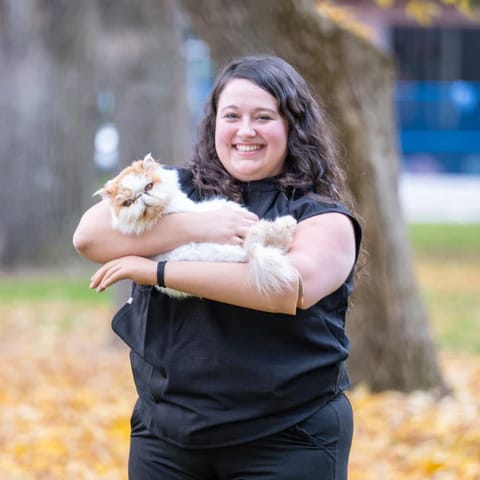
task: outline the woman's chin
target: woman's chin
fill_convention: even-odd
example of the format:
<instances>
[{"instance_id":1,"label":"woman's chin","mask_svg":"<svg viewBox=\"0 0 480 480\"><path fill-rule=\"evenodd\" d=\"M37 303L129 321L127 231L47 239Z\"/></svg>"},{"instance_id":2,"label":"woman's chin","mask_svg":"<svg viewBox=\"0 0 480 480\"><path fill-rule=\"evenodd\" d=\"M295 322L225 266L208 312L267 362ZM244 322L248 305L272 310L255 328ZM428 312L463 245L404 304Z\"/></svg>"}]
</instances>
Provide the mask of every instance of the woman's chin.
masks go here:
<instances>
[{"instance_id":1,"label":"woman's chin","mask_svg":"<svg viewBox=\"0 0 480 480\"><path fill-rule=\"evenodd\" d=\"M227 170L229 174L238 180L246 182L251 181L260 180L272 176L260 165L255 162L250 160L251 161L243 161L237 162L233 165L229 165L229 168Z\"/></svg>"}]
</instances>

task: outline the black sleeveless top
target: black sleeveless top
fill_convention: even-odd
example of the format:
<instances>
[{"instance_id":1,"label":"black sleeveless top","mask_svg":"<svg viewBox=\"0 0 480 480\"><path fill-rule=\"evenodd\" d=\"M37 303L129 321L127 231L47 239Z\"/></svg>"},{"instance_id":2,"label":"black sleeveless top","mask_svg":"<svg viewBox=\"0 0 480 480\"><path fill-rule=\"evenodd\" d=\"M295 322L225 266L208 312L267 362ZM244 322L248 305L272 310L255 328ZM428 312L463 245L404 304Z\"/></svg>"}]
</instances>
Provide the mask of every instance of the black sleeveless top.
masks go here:
<instances>
[{"instance_id":1,"label":"black sleeveless top","mask_svg":"<svg viewBox=\"0 0 480 480\"><path fill-rule=\"evenodd\" d=\"M132 300L123 306L113 318L112 328L131 348L131 364L139 399L137 409L143 421L152 433L174 444L185 447L210 448L238 444L283 430L309 416L335 394L349 387L349 381L344 365L349 349L349 342L345 334L345 317L348 297L352 290L353 278L352 272L342 286L307 310L298 310L295 316L262 312L199 298L173 299L148 286L133 285ZM354 226L358 253L361 235L359 224L343 206L336 204L324 204L307 197L290 199L277 188L274 178L244 184L245 206L262 218L272 219L285 214L293 215L299 222L313 216L329 212L339 212L350 217ZM192 199L197 200L189 170L179 170L182 187Z\"/></svg>"}]
</instances>

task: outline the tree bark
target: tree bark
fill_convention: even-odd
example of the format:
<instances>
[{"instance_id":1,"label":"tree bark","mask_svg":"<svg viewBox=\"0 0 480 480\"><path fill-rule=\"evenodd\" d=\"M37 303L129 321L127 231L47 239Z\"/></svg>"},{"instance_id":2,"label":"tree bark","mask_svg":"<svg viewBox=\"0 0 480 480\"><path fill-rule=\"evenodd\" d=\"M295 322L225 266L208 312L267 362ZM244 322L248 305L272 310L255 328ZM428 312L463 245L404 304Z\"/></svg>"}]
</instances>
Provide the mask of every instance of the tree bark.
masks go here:
<instances>
[{"instance_id":1,"label":"tree bark","mask_svg":"<svg viewBox=\"0 0 480 480\"><path fill-rule=\"evenodd\" d=\"M182 5L188 13L194 30L209 44L213 58L218 66L236 56L267 53L279 55L295 66L306 79L330 115L344 153L345 168L364 223L364 244L369 254L368 274L359 278L348 321L352 347L349 369L354 383L365 382L375 391L390 389L409 391L416 389L437 389L443 393L446 388L437 360L436 351L429 329L427 316L415 284L410 253L398 197L398 157L392 108L394 70L391 58L369 43L317 13L310 0L182 0Z\"/></svg>"},{"instance_id":2,"label":"tree bark","mask_svg":"<svg viewBox=\"0 0 480 480\"><path fill-rule=\"evenodd\" d=\"M120 166L125 166L136 159L142 158L150 152L157 160L170 165L183 165L188 160L192 139L189 130L189 113L186 91L186 64L182 54L183 31L182 20L174 0L117 0L113 8L109 2L100 1L102 41L98 48L98 91L110 91L115 97L115 108L113 119L120 131Z\"/></svg>"},{"instance_id":3,"label":"tree bark","mask_svg":"<svg viewBox=\"0 0 480 480\"><path fill-rule=\"evenodd\" d=\"M3 207L0 211L0 264L12 268L21 264L52 262L63 254L72 253L71 236L73 220L80 215L86 184L94 178L93 164L84 162L91 158L91 148L94 131L93 118L93 64L88 54L94 39L90 28L92 15L90 4L81 7L76 3L67 9L65 1L53 0L48 3L38 0L21 1L3 0L1 9L3 14L0 29L1 47L0 130L2 137L0 144L1 174L0 200Z\"/></svg>"}]
</instances>

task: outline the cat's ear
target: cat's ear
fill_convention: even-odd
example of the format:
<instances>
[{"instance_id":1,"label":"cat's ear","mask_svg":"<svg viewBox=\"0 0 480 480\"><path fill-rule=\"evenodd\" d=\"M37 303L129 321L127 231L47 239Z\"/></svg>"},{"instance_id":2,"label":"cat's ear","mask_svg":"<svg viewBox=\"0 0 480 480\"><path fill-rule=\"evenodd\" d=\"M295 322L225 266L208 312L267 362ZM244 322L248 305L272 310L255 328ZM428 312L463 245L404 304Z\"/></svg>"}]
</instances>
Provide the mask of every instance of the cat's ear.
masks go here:
<instances>
[{"instance_id":1,"label":"cat's ear","mask_svg":"<svg viewBox=\"0 0 480 480\"><path fill-rule=\"evenodd\" d=\"M154 158L152 157L151 152L144 157L143 162L144 167L148 168L149 167L158 165Z\"/></svg>"},{"instance_id":2,"label":"cat's ear","mask_svg":"<svg viewBox=\"0 0 480 480\"><path fill-rule=\"evenodd\" d=\"M98 195L105 199L106 198L110 198L112 195L112 184L109 180L104 186L95 192L92 196L93 197Z\"/></svg>"},{"instance_id":3,"label":"cat's ear","mask_svg":"<svg viewBox=\"0 0 480 480\"><path fill-rule=\"evenodd\" d=\"M102 186L102 188L93 193L92 197L99 196L105 197L104 196L104 189Z\"/></svg>"}]
</instances>

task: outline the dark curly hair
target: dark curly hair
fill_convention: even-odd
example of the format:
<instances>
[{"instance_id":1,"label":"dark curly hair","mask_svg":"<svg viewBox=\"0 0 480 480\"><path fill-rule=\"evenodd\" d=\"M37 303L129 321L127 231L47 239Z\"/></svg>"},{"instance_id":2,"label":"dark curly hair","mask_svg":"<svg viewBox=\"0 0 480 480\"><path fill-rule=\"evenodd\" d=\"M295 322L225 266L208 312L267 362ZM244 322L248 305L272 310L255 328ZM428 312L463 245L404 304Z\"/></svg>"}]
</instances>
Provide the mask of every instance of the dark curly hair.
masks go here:
<instances>
[{"instance_id":1,"label":"dark curly hair","mask_svg":"<svg viewBox=\"0 0 480 480\"><path fill-rule=\"evenodd\" d=\"M199 128L199 135L192 160L191 166L196 187L202 196L220 195L242 203L242 192L241 183L227 172L218 158L215 146L215 125L219 98L227 83L233 79L246 79L269 93L277 100L280 114L288 121L288 148L284 169L278 179L279 187L288 195L303 195L308 194L328 202L341 202L352 208L353 203L346 187L345 174L338 162L338 151L334 136L322 110L310 91L305 81L290 64L277 56L248 56L234 60L225 67L217 77L205 108L204 116Z\"/></svg>"}]
</instances>

